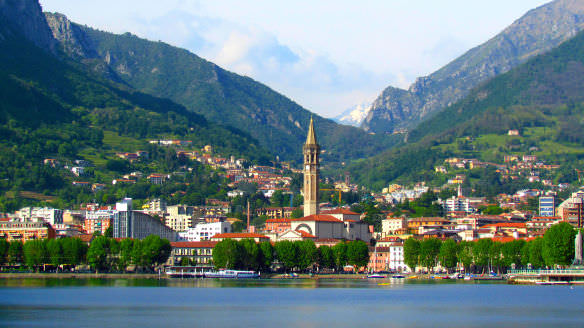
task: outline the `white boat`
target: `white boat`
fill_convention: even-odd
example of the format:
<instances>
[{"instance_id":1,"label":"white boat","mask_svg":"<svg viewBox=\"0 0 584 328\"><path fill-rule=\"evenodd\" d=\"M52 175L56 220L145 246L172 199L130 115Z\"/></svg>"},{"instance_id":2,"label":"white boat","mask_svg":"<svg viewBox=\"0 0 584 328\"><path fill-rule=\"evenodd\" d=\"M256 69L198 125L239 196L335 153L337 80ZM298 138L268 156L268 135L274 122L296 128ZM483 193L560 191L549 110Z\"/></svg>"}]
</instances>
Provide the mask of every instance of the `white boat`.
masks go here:
<instances>
[{"instance_id":1,"label":"white boat","mask_svg":"<svg viewBox=\"0 0 584 328\"><path fill-rule=\"evenodd\" d=\"M217 278L238 279L247 279L258 278L260 277L259 273L253 271L231 270L220 270L216 272L206 272L204 275L205 278Z\"/></svg>"},{"instance_id":2,"label":"white boat","mask_svg":"<svg viewBox=\"0 0 584 328\"><path fill-rule=\"evenodd\" d=\"M382 279L387 278L387 276L380 274L371 274L367 276L367 278L374 279Z\"/></svg>"}]
</instances>

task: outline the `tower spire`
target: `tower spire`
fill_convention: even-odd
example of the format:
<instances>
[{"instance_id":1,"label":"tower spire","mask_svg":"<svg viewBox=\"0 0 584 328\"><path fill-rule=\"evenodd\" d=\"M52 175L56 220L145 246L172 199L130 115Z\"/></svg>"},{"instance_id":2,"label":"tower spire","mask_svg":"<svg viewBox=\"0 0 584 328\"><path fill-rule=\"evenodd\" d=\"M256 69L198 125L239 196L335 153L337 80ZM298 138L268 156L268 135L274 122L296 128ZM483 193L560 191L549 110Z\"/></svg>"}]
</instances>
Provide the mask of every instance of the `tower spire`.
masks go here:
<instances>
[{"instance_id":1,"label":"tower spire","mask_svg":"<svg viewBox=\"0 0 584 328\"><path fill-rule=\"evenodd\" d=\"M319 166L320 161L319 157L320 153L320 147L317 143L316 137L314 129L314 124L312 116L311 117L306 143L303 147L304 163L304 190L303 194L304 198L304 217L319 213L318 203L319 197Z\"/></svg>"},{"instance_id":2,"label":"tower spire","mask_svg":"<svg viewBox=\"0 0 584 328\"><path fill-rule=\"evenodd\" d=\"M311 117L306 142L305 144L310 145L316 145L317 143L316 137L314 131L314 127L312 114Z\"/></svg>"}]
</instances>

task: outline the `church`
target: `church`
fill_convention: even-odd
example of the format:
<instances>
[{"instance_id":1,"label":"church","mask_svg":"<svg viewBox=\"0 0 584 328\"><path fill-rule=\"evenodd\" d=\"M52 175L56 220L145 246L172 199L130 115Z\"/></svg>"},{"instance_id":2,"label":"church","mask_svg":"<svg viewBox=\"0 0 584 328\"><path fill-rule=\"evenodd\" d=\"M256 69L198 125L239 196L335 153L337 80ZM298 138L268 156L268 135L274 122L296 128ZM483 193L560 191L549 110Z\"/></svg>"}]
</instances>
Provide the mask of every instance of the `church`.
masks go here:
<instances>
[{"instance_id":1,"label":"church","mask_svg":"<svg viewBox=\"0 0 584 328\"><path fill-rule=\"evenodd\" d=\"M279 240L286 239L291 240L312 239L316 241L333 239L344 240L362 240L366 242L370 242L371 236L368 224L360 220L360 214L343 209L330 210L320 214L319 203L319 194L320 146L318 145L312 117L311 118L307 138L303 148L303 166L304 184L303 188L304 204L304 217L290 220L290 230L284 232L276 238Z\"/></svg>"}]
</instances>

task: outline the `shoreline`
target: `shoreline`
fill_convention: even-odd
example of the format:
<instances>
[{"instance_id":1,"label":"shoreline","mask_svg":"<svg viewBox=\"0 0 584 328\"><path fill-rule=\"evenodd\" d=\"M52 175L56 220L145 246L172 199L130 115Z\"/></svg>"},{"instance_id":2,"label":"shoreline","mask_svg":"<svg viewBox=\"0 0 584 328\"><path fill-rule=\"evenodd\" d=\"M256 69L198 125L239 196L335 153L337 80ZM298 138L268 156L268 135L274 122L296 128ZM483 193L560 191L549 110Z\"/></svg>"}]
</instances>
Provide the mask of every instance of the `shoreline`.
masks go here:
<instances>
[{"instance_id":1,"label":"shoreline","mask_svg":"<svg viewBox=\"0 0 584 328\"><path fill-rule=\"evenodd\" d=\"M70 272L48 273L37 273L27 272L29 273L0 272L0 279L158 279L156 280L166 279L171 280L177 278L172 278L163 273L160 274L156 273L74 273ZM432 278L432 275L406 275L406 278L393 278L390 276L383 278L368 278L368 274L324 274L320 275L300 274L294 277L283 274L271 274L267 275L262 275L261 279L284 280L293 280L297 279L308 280L331 279L344 280L365 280L380 281L401 280L405 281L409 280L414 281L449 281L458 279L444 279ZM499 279L474 279L470 281L486 280L501 281L510 281ZM410 277L415 276L415 278Z\"/></svg>"}]
</instances>

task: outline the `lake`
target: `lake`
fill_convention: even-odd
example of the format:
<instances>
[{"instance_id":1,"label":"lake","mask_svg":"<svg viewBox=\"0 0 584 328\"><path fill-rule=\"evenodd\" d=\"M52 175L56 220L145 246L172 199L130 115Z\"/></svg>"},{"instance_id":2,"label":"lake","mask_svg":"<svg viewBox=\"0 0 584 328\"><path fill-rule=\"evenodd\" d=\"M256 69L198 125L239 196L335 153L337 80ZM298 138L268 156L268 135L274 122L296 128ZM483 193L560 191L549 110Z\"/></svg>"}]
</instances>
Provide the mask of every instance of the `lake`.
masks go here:
<instances>
[{"instance_id":1,"label":"lake","mask_svg":"<svg viewBox=\"0 0 584 328\"><path fill-rule=\"evenodd\" d=\"M397 281L389 285L378 285L380 281L366 280L255 280L251 281L120 279L0 279L0 327L320 327L523 327L584 327L584 287L508 285L504 283L483 283L456 281Z\"/></svg>"}]
</instances>

